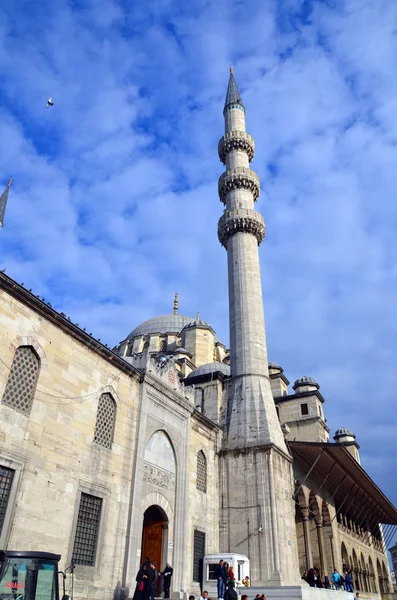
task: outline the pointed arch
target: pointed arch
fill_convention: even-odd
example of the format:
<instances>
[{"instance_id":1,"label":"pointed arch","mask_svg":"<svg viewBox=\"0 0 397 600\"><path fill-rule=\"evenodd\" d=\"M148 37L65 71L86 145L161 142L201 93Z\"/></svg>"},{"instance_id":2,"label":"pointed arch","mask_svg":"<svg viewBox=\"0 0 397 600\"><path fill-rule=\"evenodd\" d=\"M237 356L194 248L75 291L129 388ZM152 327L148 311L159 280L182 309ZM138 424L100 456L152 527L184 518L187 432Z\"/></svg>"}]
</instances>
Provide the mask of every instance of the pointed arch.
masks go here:
<instances>
[{"instance_id":1,"label":"pointed arch","mask_svg":"<svg viewBox=\"0 0 397 600\"><path fill-rule=\"evenodd\" d=\"M383 585L384 593L388 594L389 592L389 581L388 570L385 564L386 563L382 563L382 569L383 581Z\"/></svg>"},{"instance_id":2,"label":"pointed arch","mask_svg":"<svg viewBox=\"0 0 397 600\"><path fill-rule=\"evenodd\" d=\"M207 491L207 461L204 453L201 449L197 455L197 460L196 483L196 489L204 493L208 492Z\"/></svg>"},{"instance_id":3,"label":"pointed arch","mask_svg":"<svg viewBox=\"0 0 397 600\"><path fill-rule=\"evenodd\" d=\"M170 437L166 431L162 429L158 429L152 433L146 445L144 458L145 462L156 466L165 471L175 475L176 471L176 461L174 447Z\"/></svg>"},{"instance_id":4,"label":"pointed arch","mask_svg":"<svg viewBox=\"0 0 397 600\"><path fill-rule=\"evenodd\" d=\"M342 569L345 570L345 569L348 570L349 568L349 559L347 549L344 543L342 541L341 547L342 565Z\"/></svg>"},{"instance_id":5,"label":"pointed arch","mask_svg":"<svg viewBox=\"0 0 397 600\"><path fill-rule=\"evenodd\" d=\"M372 560L371 556L369 556L368 563L368 567L369 587L369 591L372 593L376 593L376 587L375 574Z\"/></svg>"},{"instance_id":6,"label":"pointed arch","mask_svg":"<svg viewBox=\"0 0 397 600\"><path fill-rule=\"evenodd\" d=\"M101 395L99 399L96 420L94 435L94 442L103 447L111 449L113 442L116 418L116 403L113 397L109 392L101 393Z\"/></svg>"},{"instance_id":7,"label":"pointed arch","mask_svg":"<svg viewBox=\"0 0 397 600\"><path fill-rule=\"evenodd\" d=\"M379 593L381 593L382 594L384 590L383 587L383 583L382 570L381 565L379 559L377 559L376 566L377 570L377 574Z\"/></svg>"},{"instance_id":8,"label":"pointed arch","mask_svg":"<svg viewBox=\"0 0 397 600\"><path fill-rule=\"evenodd\" d=\"M40 359L38 354L34 348L30 346L20 346L16 348L6 385L2 400L2 403L19 412L27 415L30 414L35 393L40 370Z\"/></svg>"}]
</instances>

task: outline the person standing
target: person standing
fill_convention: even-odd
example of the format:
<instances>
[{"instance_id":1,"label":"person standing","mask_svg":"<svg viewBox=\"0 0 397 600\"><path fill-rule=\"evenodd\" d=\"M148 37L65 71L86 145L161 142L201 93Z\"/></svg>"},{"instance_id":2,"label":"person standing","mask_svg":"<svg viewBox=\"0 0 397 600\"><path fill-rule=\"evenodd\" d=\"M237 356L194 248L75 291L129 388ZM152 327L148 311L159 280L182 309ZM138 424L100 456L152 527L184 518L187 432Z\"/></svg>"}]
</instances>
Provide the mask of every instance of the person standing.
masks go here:
<instances>
[{"instance_id":1,"label":"person standing","mask_svg":"<svg viewBox=\"0 0 397 600\"><path fill-rule=\"evenodd\" d=\"M345 588L347 592L353 592L353 583L351 575L348 571L344 571L344 578Z\"/></svg>"},{"instance_id":2,"label":"person standing","mask_svg":"<svg viewBox=\"0 0 397 600\"><path fill-rule=\"evenodd\" d=\"M164 598L166 599L170 598L170 594L171 580L173 574L173 570L169 563L167 561L165 569L160 573L163 577L163 584Z\"/></svg>"},{"instance_id":3,"label":"person standing","mask_svg":"<svg viewBox=\"0 0 397 600\"><path fill-rule=\"evenodd\" d=\"M154 600L155 596L156 585L158 573L153 562L150 563L150 564L148 576L148 583L149 587L148 594L149 600Z\"/></svg>"},{"instance_id":4,"label":"person standing","mask_svg":"<svg viewBox=\"0 0 397 600\"><path fill-rule=\"evenodd\" d=\"M332 579L333 585L334 585L336 590L339 590L342 584L342 578L337 569L334 569L334 571L332 575Z\"/></svg>"},{"instance_id":5,"label":"person standing","mask_svg":"<svg viewBox=\"0 0 397 600\"><path fill-rule=\"evenodd\" d=\"M225 573L224 565L224 561L221 559L216 567L215 571L215 575L217 580L217 588L218 600L223 600L223 597L225 592L224 571Z\"/></svg>"},{"instance_id":6,"label":"person standing","mask_svg":"<svg viewBox=\"0 0 397 600\"><path fill-rule=\"evenodd\" d=\"M147 600L148 588L148 574L146 564L143 564L137 574L136 579L137 585L134 593L133 600Z\"/></svg>"}]
</instances>

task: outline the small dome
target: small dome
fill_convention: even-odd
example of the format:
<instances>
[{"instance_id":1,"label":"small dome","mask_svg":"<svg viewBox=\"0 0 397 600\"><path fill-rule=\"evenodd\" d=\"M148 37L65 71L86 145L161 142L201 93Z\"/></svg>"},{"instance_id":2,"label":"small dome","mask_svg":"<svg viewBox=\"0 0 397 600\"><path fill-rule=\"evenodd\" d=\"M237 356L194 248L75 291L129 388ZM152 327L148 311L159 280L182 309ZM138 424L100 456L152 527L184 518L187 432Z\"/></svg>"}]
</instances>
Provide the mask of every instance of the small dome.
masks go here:
<instances>
[{"instance_id":1,"label":"small dome","mask_svg":"<svg viewBox=\"0 0 397 600\"><path fill-rule=\"evenodd\" d=\"M176 354L185 354L189 356L192 356L185 348L181 347L177 347L174 351L173 353Z\"/></svg>"},{"instance_id":2,"label":"small dome","mask_svg":"<svg viewBox=\"0 0 397 600\"><path fill-rule=\"evenodd\" d=\"M349 429L345 427L341 427L335 432L334 439L336 439L342 437L351 437L356 438L355 434Z\"/></svg>"},{"instance_id":3,"label":"small dome","mask_svg":"<svg viewBox=\"0 0 397 600\"><path fill-rule=\"evenodd\" d=\"M282 366L281 368L277 363L273 362L269 362L268 365L269 370L276 370L282 372L283 372Z\"/></svg>"},{"instance_id":4,"label":"small dome","mask_svg":"<svg viewBox=\"0 0 397 600\"><path fill-rule=\"evenodd\" d=\"M293 390L299 387L308 386L313 386L317 387L318 390L320 386L313 378L307 376L303 376L296 380L293 386Z\"/></svg>"},{"instance_id":5,"label":"small dome","mask_svg":"<svg viewBox=\"0 0 397 600\"><path fill-rule=\"evenodd\" d=\"M149 319L138 326L130 333L127 339L131 339L140 336L159 333L160 334L171 333L178 334L184 327L184 326L193 321L192 317L185 316L177 314L171 314L156 317Z\"/></svg>"},{"instance_id":6,"label":"small dome","mask_svg":"<svg viewBox=\"0 0 397 600\"><path fill-rule=\"evenodd\" d=\"M200 319L197 319L193 320L187 324L186 324L184 328L195 327L207 327L211 328L211 327L208 322L204 321Z\"/></svg>"},{"instance_id":7,"label":"small dome","mask_svg":"<svg viewBox=\"0 0 397 600\"><path fill-rule=\"evenodd\" d=\"M226 376L230 376L230 368L229 366L217 361L218 362L206 363L195 369L188 375L186 379L192 379L196 377L213 373L219 372Z\"/></svg>"}]
</instances>

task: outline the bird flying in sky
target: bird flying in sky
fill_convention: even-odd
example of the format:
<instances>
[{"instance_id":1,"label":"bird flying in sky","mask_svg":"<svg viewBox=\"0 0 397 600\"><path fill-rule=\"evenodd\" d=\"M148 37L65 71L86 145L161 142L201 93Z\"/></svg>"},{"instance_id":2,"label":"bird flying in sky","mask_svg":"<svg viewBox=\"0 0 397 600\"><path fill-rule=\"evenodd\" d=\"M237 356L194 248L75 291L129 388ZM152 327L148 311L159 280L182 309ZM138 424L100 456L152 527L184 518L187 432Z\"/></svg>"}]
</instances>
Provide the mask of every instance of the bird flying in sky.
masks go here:
<instances>
[{"instance_id":1,"label":"bird flying in sky","mask_svg":"<svg viewBox=\"0 0 397 600\"><path fill-rule=\"evenodd\" d=\"M52 98L50 97L47 102L46 108L51 107L54 105Z\"/></svg>"}]
</instances>

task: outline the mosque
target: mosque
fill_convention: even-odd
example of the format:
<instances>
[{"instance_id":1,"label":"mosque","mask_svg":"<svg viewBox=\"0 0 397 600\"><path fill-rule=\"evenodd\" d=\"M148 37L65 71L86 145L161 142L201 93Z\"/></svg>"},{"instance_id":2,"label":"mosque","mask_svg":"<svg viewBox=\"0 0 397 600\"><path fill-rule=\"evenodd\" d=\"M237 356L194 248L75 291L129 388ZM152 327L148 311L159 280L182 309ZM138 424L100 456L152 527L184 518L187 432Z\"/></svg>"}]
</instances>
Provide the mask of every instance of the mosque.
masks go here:
<instances>
[{"instance_id":1,"label":"mosque","mask_svg":"<svg viewBox=\"0 0 397 600\"><path fill-rule=\"evenodd\" d=\"M1 355L0 360L0 548L40 550L62 554L61 569L75 563L75 596L82 599L111 599L118 582L133 597L136 572L147 554L162 569L167 561L173 566L172 598L186 598L190 593L199 594L201 578L211 578L211 573L201 573L204 554L234 552L250 558L251 590L267 591L268 598L312 598L301 574L313 566L329 577L334 569L352 569L354 586L362 598L387 598L392 588L386 553L387 538L397 522L397 510L362 468L355 433L341 426L331 440L319 384L310 377L299 377L292 386L280 365L268 362L258 249L265 236L264 218L254 208L260 189L259 177L249 167L254 155L254 140L245 130L246 111L231 71L223 113L226 130L217 147L225 168L217 188L224 208L218 224L218 238L227 252L230 324L230 349L217 336L214 327L200 318L181 315L176 294L172 314L154 317L139 325L113 350L5 274L0 272ZM10 184L0 198L0 216L2 225ZM336 593L318 589L323 598Z\"/></svg>"}]
</instances>

